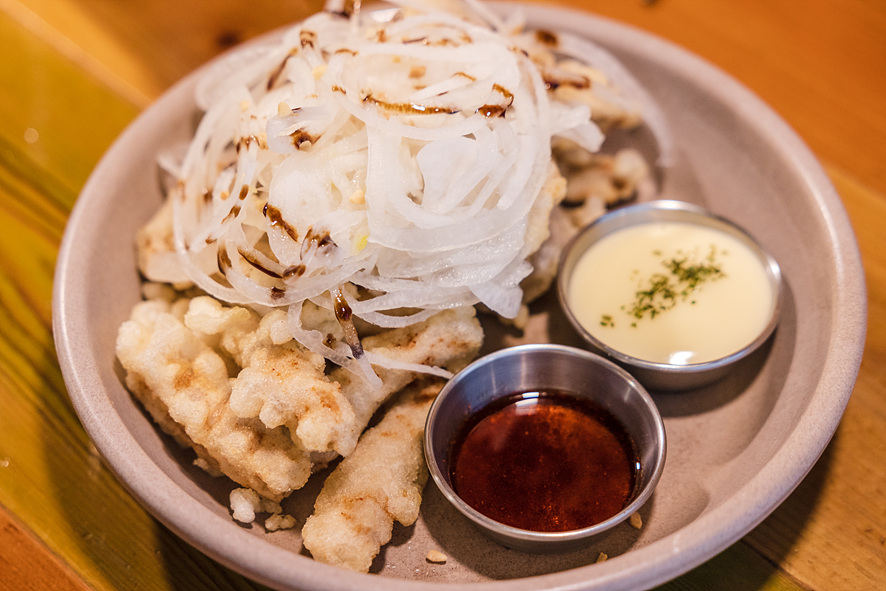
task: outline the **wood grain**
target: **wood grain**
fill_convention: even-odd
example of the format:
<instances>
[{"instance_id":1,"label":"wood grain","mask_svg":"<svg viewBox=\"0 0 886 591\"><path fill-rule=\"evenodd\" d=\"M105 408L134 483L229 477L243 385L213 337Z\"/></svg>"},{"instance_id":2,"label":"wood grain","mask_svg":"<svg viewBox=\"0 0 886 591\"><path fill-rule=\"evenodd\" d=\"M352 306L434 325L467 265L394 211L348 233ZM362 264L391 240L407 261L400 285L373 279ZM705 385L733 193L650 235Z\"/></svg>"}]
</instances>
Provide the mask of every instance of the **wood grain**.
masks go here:
<instances>
[{"instance_id":1,"label":"wood grain","mask_svg":"<svg viewBox=\"0 0 886 591\"><path fill-rule=\"evenodd\" d=\"M0 506L0 537L4 542L4 551L0 553L0 589L12 591L42 591L50 588L56 591L84 591L89 587L65 564L44 550L41 543Z\"/></svg>"},{"instance_id":2,"label":"wood grain","mask_svg":"<svg viewBox=\"0 0 886 591\"><path fill-rule=\"evenodd\" d=\"M881 245L886 229L886 196L867 189L834 167L827 170L853 221L861 248L870 294L866 347L857 383L841 424L823 456L789 499L743 541L811 589L873 589L886 578L886 505L883 501L886 490L886 474L874 466L886 460L886 439L882 435L886 422L886 382L882 365L886 336L881 327L886 326L886 309L883 292L886 281L886 254Z\"/></svg>"},{"instance_id":3,"label":"wood grain","mask_svg":"<svg viewBox=\"0 0 886 591\"><path fill-rule=\"evenodd\" d=\"M64 225L80 188L94 165L138 109L62 54L36 30L20 26L8 13L0 12L0 113L0 300L0 504L47 546L41 554L34 543L18 552L0 552L18 565L0 573L4 585L15 572L27 573L35 559L62 560L95 590L129 588L135 579L142 588L167 589L180 585L186 588L254 589L258 586L220 567L162 527L141 508L102 464L70 406L58 366L51 335L51 302L53 269ZM0 548L19 547L18 528L1 530ZM170 582L168 571L179 573Z\"/></svg>"},{"instance_id":4,"label":"wood grain","mask_svg":"<svg viewBox=\"0 0 886 591\"><path fill-rule=\"evenodd\" d=\"M628 22L672 41L707 59L739 80L756 93L792 125L820 158L839 167L851 176L864 179L866 185L886 195L886 170L882 159L883 141L886 136L886 15L883 2L867 0L810 0L800 3L787 0L745 0L738 2L727 0L661 0L652 3L618 0L544 0L548 3L567 5Z\"/></svg>"},{"instance_id":5,"label":"wood grain","mask_svg":"<svg viewBox=\"0 0 886 591\"><path fill-rule=\"evenodd\" d=\"M150 0L132 0L125 2L108 2L104 0L77 0L60 2L56 0L0 0L0 6L47 41L61 54L141 109L183 76L224 50L264 32L304 18L322 8L322 0L253 0L247 3L236 0L217 0L204 4Z\"/></svg>"},{"instance_id":6,"label":"wood grain","mask_svg":"<svg viewBox=\"0 0 886 591\"><path fill-rule=\"evenodd\" d=\"M305 16L320 6L319 0L218 0L212 3L176 3L160 0L0 0L0 505L0 589L261 589L191 548L144 512L99 460L72 409L56 362L51 333L52 272L65 221L90 170L127 123L180 77L233 44ZM639 0L554 1L621 20L671 40L708 59L747 85L789 122L825 164L856 230L869 288L869 331L857 384L842 423L823 457L793 494L753 532L711 561L662 587L667 590L721 589L750 590L849 590L877 588L886 578L886 385L886 266L886 88L886 2L871 0L743 0L660 0L652 3Z\"/></svg>"}]
</instances>

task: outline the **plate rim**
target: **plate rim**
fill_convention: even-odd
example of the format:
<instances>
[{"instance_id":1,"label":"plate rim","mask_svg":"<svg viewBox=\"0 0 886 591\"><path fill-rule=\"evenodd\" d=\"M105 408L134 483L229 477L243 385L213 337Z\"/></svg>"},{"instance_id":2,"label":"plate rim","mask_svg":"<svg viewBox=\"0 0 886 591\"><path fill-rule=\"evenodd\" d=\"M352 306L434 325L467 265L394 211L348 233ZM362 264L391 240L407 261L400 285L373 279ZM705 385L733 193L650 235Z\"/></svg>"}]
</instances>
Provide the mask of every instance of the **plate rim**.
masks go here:
<instances>
[{"instance_id":1,"label":"plate rim","mask_svg":"<svg viewBox=\"0 0 886 591\"><path fill-rule=\"evenodd\" d=\"M715 96L737 98L740 108L753 112L757 125L772 129L813 191L831 239L836 276L843 280L833 287L834 308L842 310L839 323L832 317L826 360L810 405L824 413L810 413L808 406L788 437L795 445L817 450L798 463L783 447L776 450L759 472L734 493L759 510L736 519L728 518L729 508L725 502L670 535L600 563L527 578L457 584L461 590L526 589L643 589L671 580L710 559L757 526L794 490L817 461L835 433L849 399L860 366L867 323L867 301L864 274L857 243L842 201L816 158L796 132L752 91L710 62L654 34L609 18L567 7L495 1L496 10L521 9L533 26L581 31L603 45L639 40L655 48L650 61L680 66L681 73ZM357 588L412 589L452 589L455 585L355 573L313 561L234 527L224 540L214 539L213 525L231 521L213 513L190 495L183 504L157 503L158 492L166 499L179 489L131 436L122 442L115 434L128 429L117 414L102 413L101 402L111 406L109 397L95 398L100 361L91 355L86 334L76 322L78 306L82 306L84 279L69 272L78 237L88 220L90 205L107 175L117 149L150 123L151 116L168 108L192 90L202 72L244 44L208 62L183 78L131 122L102 157L82 189L65 228L55 270L52 301L53 334L63 377L76 411L94 444L122 485L157 519L194 547L226 566L265 585L287 590L292 585L334 591ZM143 481L145 460L152 470L150 495ZM685 548L677 538L687 536L695 543ZM259 43L278 32L271 32L245 45ZM309 569L302 568L304 559L312 563Z\"/></svg>"}]
</instances>

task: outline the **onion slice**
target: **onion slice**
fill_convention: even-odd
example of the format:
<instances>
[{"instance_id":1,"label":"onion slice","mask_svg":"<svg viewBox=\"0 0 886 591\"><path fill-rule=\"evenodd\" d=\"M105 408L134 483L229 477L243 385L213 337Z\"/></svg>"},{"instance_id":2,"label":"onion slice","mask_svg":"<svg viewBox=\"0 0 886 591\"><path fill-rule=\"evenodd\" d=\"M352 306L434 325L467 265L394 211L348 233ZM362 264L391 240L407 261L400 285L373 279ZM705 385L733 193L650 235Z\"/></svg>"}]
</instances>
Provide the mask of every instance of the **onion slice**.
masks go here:
<instances>
[{"instance_id":1,"label":"onion slice","mask_svg":"<svg viewBox=\"0 0 886 591\"><path fill-rule=\"evenodd\" d=\"M173 198L174 244L182 270L203 290L223 301L264 309L288 306L292 336L305 347L376 382L351 316L385 327L404 326L444 309L480 303L505 317L516 317L522 302L520 283L532 270L527 260L537 246L527 243L528 228L546 222L555 203L542 199L551 168L551 139L564 136L593 152L604 139L586 103L558 100L543 75L544 68L564 56L581 61L584 54L603 64L641 102L648 101L638 84L608 54L584 41L565 38L556 50L542 46L522 28L521 16L498 17L479 1L447 2L448 11L429 1L394 1L395 11L360 13L359 3L348 5L351 14L326 10L291 28L277 41L236 53L211 70L198 87L198 102L206 112L181 160L166 154L164 167L180 176ZM308 300L325 302L323 307L335 311L346 341L330 347L319 332L301 324L302 305Z\"/></svg>"}]
</instances>

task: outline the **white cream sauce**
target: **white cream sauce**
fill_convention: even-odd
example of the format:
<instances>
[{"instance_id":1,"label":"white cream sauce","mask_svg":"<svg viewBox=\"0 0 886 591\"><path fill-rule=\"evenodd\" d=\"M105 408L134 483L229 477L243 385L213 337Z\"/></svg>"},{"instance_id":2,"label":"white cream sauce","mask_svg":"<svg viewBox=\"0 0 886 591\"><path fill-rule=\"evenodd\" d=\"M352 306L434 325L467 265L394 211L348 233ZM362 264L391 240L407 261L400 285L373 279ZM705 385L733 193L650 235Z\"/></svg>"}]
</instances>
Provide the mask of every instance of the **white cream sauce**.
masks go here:
<instances>
[{"instance_id":1,"label":"white cream sauce","mask_svg":"<svg viewBox=\"0 0 886 591\"><path fill-rule=\"evenodd\" d=\"M715 360L735 352L754 341L768 323L772 312L774 293L764 264L751 248L736 237L711 227L681 222L650 222L618 230L592 245L578 260L567 288L567 299L575 317L592 335L614 349L642 360L683 365ZM680 281L681 273L668 269L667 262L685 260L683 267L700 272L701 278L693 289L691 282ZM655 313L636 305L645 303L637 292L654 292ZM677 296L670 300L662 297L665 284ZM652 287L652 279L659 279L659 288Z\"/></svg>"}]
</instances>

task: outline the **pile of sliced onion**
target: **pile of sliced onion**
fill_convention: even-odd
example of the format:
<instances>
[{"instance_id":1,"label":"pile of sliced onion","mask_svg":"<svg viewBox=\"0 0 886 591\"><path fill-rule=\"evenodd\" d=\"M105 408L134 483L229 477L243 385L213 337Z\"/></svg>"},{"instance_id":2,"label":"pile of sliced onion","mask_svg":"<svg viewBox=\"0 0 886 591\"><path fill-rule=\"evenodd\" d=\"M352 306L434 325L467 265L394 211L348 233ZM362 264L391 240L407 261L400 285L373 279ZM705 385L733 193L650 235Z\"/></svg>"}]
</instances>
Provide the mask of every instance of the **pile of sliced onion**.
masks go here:
<instances>
[{"instance_id":1,"label":"pile of sliced onion","mask_svg":"<svg viewBox=\"0 0 886 591\"><path fill-rule=\"evenodd\" d=\"M198 89L198 103L206 112L176 172L181 180L173 196L175 246L183 269L199 287L222 301L259 307L288 307L293 338L338 364L371 374L345 318L347 341L330 346L323 335L302 326L300 315L306 301L384 327L399 327L423 320L442 309L480 303L505 317L515 317L521 305L520 281L531 272L525 235L533 213L551 166L550 139L559 133L595 152L603 139L586 106L553 101L526 44L532 39L472 4L460 6L458 15L411 4L381 19L373 14L318 13L285 33L276 43L238 53L208 74Z\"/></svg>"}]
</instances>

